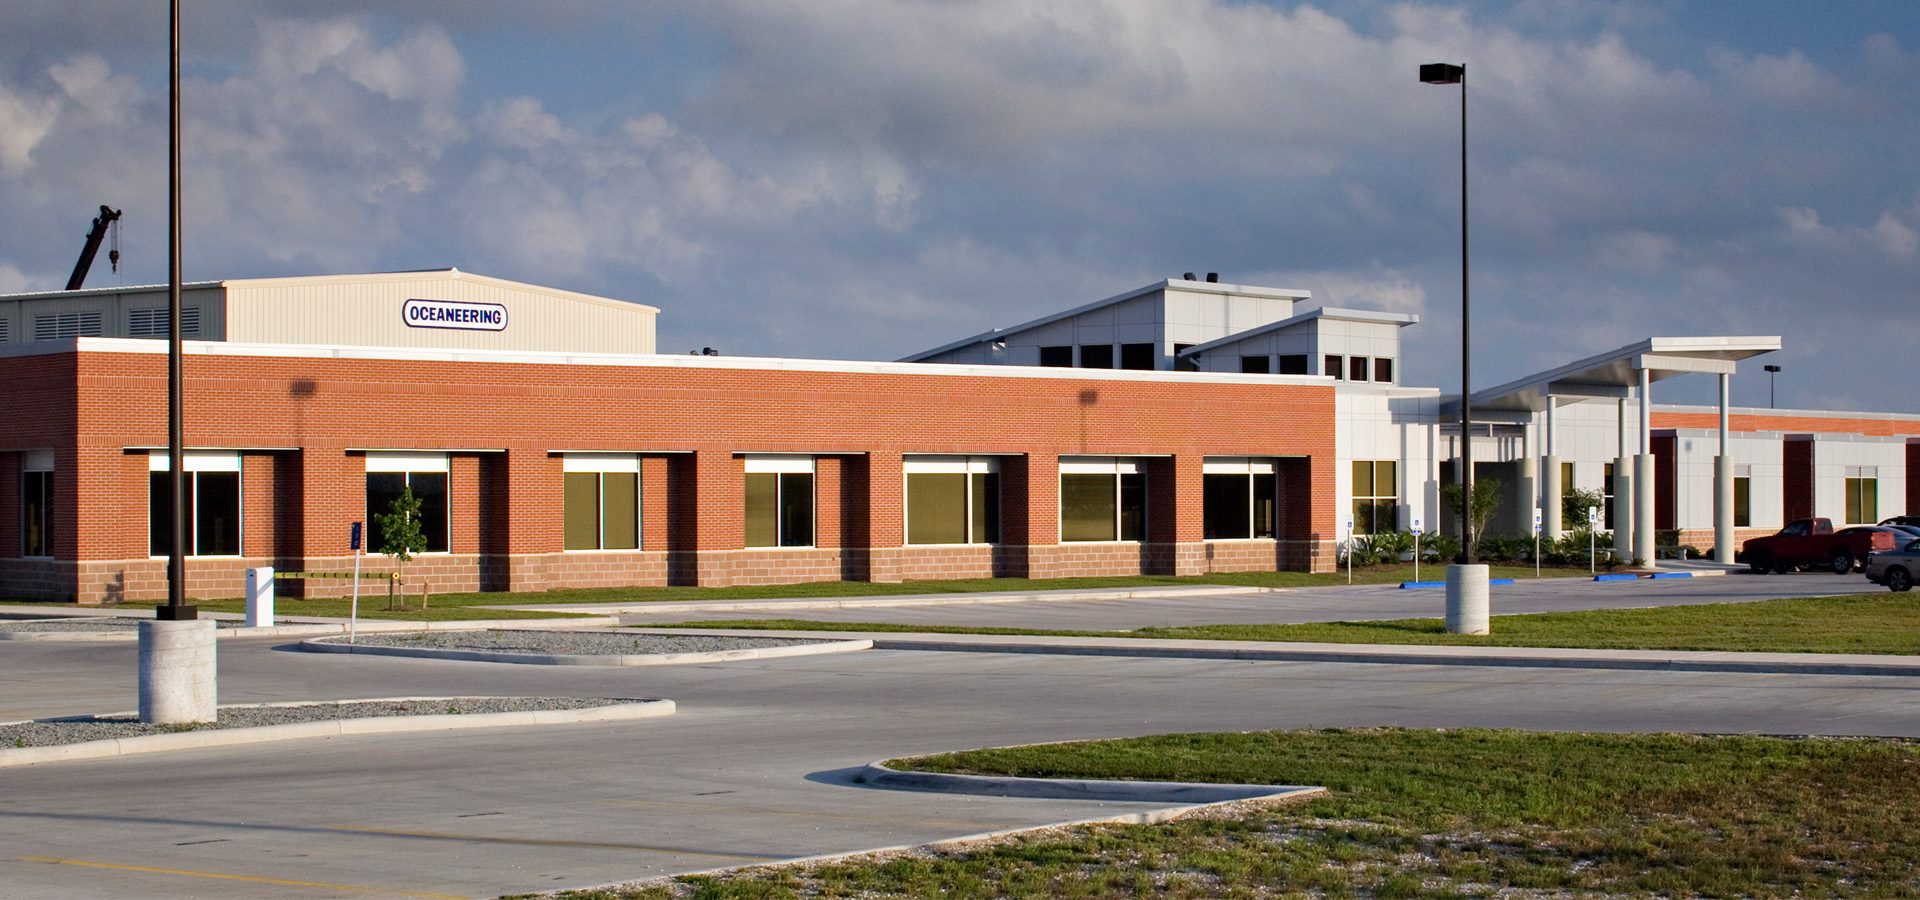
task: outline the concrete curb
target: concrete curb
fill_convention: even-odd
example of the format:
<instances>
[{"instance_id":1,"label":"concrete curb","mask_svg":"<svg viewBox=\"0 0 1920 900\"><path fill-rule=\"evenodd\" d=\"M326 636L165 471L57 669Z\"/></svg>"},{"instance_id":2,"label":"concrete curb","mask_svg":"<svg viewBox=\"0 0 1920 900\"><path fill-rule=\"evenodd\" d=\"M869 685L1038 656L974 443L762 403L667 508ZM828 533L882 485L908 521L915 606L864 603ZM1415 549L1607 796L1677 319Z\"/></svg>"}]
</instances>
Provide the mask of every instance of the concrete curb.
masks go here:
<instances>
[{"instance_id":1,"label":"concrete curb","mask_svg":"<svg viewBox=\"0 0 1920 900\"><path fill-rule=\"evenodd\" d=\"M1920 677L1920 656L1700 651L1601 650L1574 648L1481 647L1438 645L1404 645L1024 636L705 629L634 629L643 633L686 633L726 636L777 636L826 635L849 638L869 635L876 650L1034 654L1259 661L1508 667L1734 673Z\"/></svg>"},{"instance_id":2,"label":"concrete curb","mask_svg":"<svg viewBox=\"0 0 1920 900\"><path fill-rule=\"evenodd\" d=\"M873 641L865 639L841 639L810 637L815 643L783 646L689 653L598 655L572 654L535 654L430 648L396 647L341 643L338 638L309 639L301 642L298 648L311 652L356 654L531 665L623 667L694 664L852 652L874 649Z\"/></svg>"},{"instance_id":3,"label":"concrete curb","mask_svg":"<svg viewBox=\"0 0 1920 900\"><path fill-rule=\"evenodd\" d=\"M591 616L574 619L534 620L516 619L422 621L390 620L361 620L357 631L364 633L388 633L422 631L483 630L502 628L535 629L616 627L620 620L614 616ZM257 638L300 638L314 636L345 635L349 626L343 622L280 624L269 627L241 627L216 629L216 638L223 640ZM9 631L0 626L0 641L104 642L137 641L137 630L129 628L124 632L77 631L73 632L31 632Z\"/></svg>"},{"instance_id":4,"label":"concrete curb","mask_svg":"<svg viewBox=\"0 0 1920 900\"><path fill-rule=\"evenodd\" d=\"M1161 802L1198 806L1258 799L1288 799L1326 793L1326 788L1311 786L1267 785L1077 779L1054 779L1001 776L985 776L907 771L887 767L882 760L867 764L854 778L854 782L887 789L968 794L1015 798L1091 800L1117 802Z\"/></svg>"},{"instance_id":5,"label":"concrete curb","mask_svg":"<svg viewBox=\"0 0 1920 900\"><path fill-rule=\"evenodd\" d=\"M54 762L108 758L146 753L218 747L344 735L381 734L632 720L672 715L678 710L672 700L644 700L577 709L533 710L494 713L372 717L339 719L244 728L199 730L49 746L0 749L0 768ZM377 698L365 700L332 701L337 704L410 700L452 700L481 698L438 697L430 698ZM306 701L221 707L225 709L258 707L319 705Z\"/></svg>"},{"instance_id":6,"label":"concrete curb","mask_svg":"<svg viewBox=\"0 0 1920 900\"><path fill-rule=\"evenodd\" d=\"M750 611L877 608L915 606L976 605L1003 603L1147 599L1290 592L1293 588L1250 587L1208 585L1198 587L1101 589L1013 593L941 594L822 598L679 602L668 601L601 604L573 604L491 605L474 608L558 612L570 611L612 614L650 613L673 614Z\"/></svg>"}]
</instances>

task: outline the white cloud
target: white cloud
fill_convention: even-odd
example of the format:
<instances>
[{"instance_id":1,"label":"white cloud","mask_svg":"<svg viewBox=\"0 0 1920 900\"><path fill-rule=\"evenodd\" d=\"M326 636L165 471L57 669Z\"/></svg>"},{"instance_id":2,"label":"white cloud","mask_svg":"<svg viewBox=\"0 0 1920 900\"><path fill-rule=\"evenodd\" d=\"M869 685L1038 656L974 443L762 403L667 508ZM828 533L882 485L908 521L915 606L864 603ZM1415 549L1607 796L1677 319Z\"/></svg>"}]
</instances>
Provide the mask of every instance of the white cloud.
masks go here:
<instances>
[{"instance_id":1,"label":"white cloud","mask_svg":"<svg viewBox=\"0 0 1920 900\"><path fill-rule=\"evenodd\" d=\"M1912 229L1893 216L1891 212L1883 212L1871 231L1882 249L1890 256L1901 259L1911 258L1920 247L1920 236Z\"/></svg>"},{"instance_id":2,"label":"white cloud","mask_svg":"<svg viewBox=\"0 0 1920 900\"><path fill-rule=\"evenodd\" d=\"M8 90L0 84L0 175L15 176L25 171L29 165L32 153L53 126L60 109L59 102L53 98L28 96Z\"/></svg>"}]
</instances>

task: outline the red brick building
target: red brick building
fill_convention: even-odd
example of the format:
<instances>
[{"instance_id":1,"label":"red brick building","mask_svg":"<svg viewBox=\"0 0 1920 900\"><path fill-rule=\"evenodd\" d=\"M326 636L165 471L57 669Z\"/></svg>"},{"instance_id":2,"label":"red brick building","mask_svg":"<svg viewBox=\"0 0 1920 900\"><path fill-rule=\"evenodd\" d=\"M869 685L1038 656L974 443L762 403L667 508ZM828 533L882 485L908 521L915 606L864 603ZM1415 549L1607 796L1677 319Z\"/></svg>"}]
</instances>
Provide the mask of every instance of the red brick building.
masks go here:
<instances>
[{"instance_id":1,"label":"red brick building","mask_svg":"<svg viewBox=\"0 0 1920 900\"><path fill-rule=\"evenodd\" d=\"M437 592L631 585L728 585L811 581L1330 569L1335 549L1334 389L1324 378L1263 375L412 348L400 349L189 341L185 364L190 596L239 596L246 567L333 571L351 567L348 532L405 487L421 498L431 548L407 569ZM163 598L167 515L154 509L156 476L167 468L164 341L77 337L0 346L0 591L0 596L71 598L87 603Z\"/></svg>"}]
</instances>

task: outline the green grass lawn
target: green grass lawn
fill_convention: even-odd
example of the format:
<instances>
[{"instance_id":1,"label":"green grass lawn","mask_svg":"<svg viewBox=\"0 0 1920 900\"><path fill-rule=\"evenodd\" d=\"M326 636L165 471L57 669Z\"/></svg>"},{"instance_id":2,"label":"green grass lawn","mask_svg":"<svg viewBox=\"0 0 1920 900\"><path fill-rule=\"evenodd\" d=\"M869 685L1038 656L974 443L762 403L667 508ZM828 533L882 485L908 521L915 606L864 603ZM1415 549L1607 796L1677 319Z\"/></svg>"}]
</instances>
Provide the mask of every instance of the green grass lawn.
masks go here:
<instances>
[{"instance_id":1,"label":"green grass lawn","mask_svg":"<svg viewBox=\"0 0 1920 900\"><path fill-rule=\"evenodd\" d=\"M428 611L385 611L385 585L381 584L375 597L362 596L361 613L369 617L420 620L471 618L539 618L541 613L511 613L499 610L456 613L444 611L464 607L505 604L574 604L879 596L917 594L1167 587L1206 585L1289 588L1346 584L1345 572L1318 574L1295 572L1222 573L1198 576L1125 576L1046 579L996 578L912 581L900 583L835 582L715 588L691 587L622 587L512 593L484 592L433 594ZM277 612L287 615L346 616L347 600L299 600L283 598L277 603ZM1405 582L1413 577L1412 565L1372 567L1354 570L1354 583L1376 584ZM208 611L244 612L244 600L237 598L192 601ZM1532 578L1532 568L1492 566L1493 577ZM1586 576L1585 569L1545 569L1542 577ZM1443 566L1422 566L1422 577L1443 577ZM157 605L143 601L124 604L131 607Z\"/></svg>"},{"instance_id":2,"label":"green grass lawn","mask_svg":"<svg viewBox=\"0 0 1920 900\"><path fill-rule=\"evenodd\" d=\"M1086 827L950 849L794 867L754 869L630 891L581 892L572 897L993 897L1438 896L1817 896L1904 897L1920 892L1920 745L1905 740L1559 734L1466 729L1443 731L1370 729L1182 735L967 752L906 761L910 768L980 774L1323 785L1332 795L1290 804L1248 808L1159 825Z\"/></svg>"},{"instance_id":3,"label":"green grass lawn","mask_svg":"<svg viewBox=\"0 0 1920 900\"><path fill-rule=\"evenodd\" d=\"M1718 651L1920 654L1920 603L1908 595L1885 592L1837 597L1799 598L1689 606L1494 616L1489 636L1447 635L1440 618L1282 625L1219 625L1156 627L1121 632L1049 630L831 622L789 619L704 620L649 627L721 628L1118 637L1302 642Z\"/></svg>"}]
</instances>

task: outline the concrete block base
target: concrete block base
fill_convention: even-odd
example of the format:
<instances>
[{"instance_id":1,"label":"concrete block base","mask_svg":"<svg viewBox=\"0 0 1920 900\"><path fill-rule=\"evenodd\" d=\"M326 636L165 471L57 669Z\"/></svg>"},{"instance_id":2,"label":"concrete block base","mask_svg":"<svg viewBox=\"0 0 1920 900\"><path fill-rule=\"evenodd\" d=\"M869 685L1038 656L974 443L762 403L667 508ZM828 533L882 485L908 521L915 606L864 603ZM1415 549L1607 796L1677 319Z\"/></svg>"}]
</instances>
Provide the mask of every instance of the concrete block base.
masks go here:
<instances>
[{"instance_id":1,"label":"concrete block base","mask_svg":"<svg viewBox=\"0 0 1920 900\"><path fill-rule=\"evenodd\" d=\"M147 620L140 622L138 632L138 684L140 721L149 724L180 724L214 722L217 716L216 622L210 618L184 620Z\"/></svg>"},{"instance_id":2,"label":"concrete block base","mask_svg":"<svg viewBox=\"0 0 1920 900\"><path fill-rule=\"evenodd\" d=\"M1447 567L1445 621L1447 633L1482 635L1489 633L1490 588L1489 583L1489 566L1482 564L1452 564Z\"/></svg>"}]
</instances>

